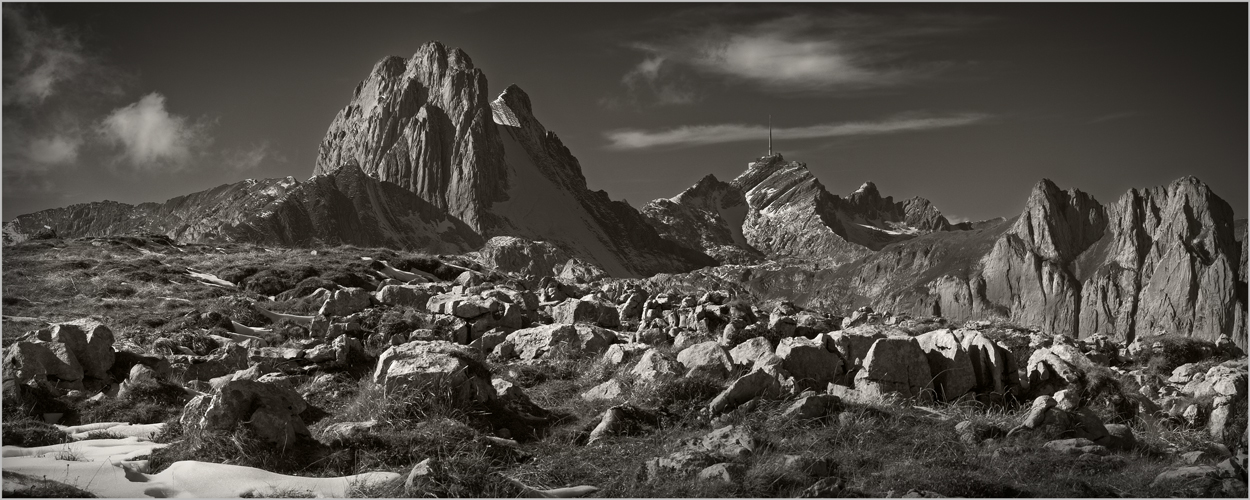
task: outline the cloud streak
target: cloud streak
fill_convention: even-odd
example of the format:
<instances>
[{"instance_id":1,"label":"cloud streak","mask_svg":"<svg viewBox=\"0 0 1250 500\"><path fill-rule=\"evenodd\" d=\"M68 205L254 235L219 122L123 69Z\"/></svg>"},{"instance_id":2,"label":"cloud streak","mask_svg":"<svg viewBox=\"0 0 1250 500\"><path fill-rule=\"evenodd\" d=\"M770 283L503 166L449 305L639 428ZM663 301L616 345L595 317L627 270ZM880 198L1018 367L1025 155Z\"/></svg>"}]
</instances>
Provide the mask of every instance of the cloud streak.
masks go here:
<instances>
[{"instance_id":1,"label":"cloud streak","mask_svg":"<svg viewBox=\"0 0 1250 500\"><path fill-rule=\"evenodd\" d=\"M605 132L605 136L610 142L608 149L624 150L645 149L660 147L689 147L725 143L763 140L768 137L768 130L765 126L734 124L685 126L661 131L651 131L628 129ZM831 123L800 127L772 129L773 138L795 140L885 134L971 125L987 119L990 115L970 113L940 117L902 117L873 122L857 122Z\"/></svg>"},{"instance_id":2,"label":"cloud streak","mask_svg":"<svg viewBox=\"0 0 1250 500\"><path fill-rule=\"evenodd\" d=\"M194 157L198 148L210 142L205 124L194 123L186 118L169 113L165 106L165 97L158 93L152 93L143 97L137 102L115 110L103 119L100 125L100 131L109 142L122 147L124 157L134 166L142 170L180 170Z\"/></svg>"},{"instance_id":3,"label":"cloud streak","mask_svg":"<svg viewBox=\"0 0 1250 500\"><path fill-rule=\"evenodd\" d=\"M643 60L625 75L624 82L628 87L645 78L654 88L663 86L666 80L687 70L705 77L752 85L770 92L832 92L897 86L930 77L951 65L943 61L919 60L913 56L913 49L941 37L959 33L986 20L961 16L909 15L871 15L808 9L798 12L791 8L754 7L750 8L729 7L718 14L708 14L707 9L699 9L697 21L681 15L659 21L656 33L647 40L627 45L644 53ZM682 29L690 25L701 26L694 30Z\"/></svg>"}]
</instances>

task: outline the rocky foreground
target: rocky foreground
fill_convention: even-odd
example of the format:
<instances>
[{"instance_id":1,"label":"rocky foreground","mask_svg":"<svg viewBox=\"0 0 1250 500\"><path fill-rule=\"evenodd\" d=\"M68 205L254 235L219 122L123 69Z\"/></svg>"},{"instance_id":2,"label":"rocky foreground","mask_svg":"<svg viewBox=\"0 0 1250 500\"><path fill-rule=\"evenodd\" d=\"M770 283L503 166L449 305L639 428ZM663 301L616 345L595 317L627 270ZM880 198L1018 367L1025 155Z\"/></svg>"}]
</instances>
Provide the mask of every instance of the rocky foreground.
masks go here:
<instances>
[{"instance_id":1,"label":"rocky foreground","mask_svg":"<svg viewBox=\"0 0 1250 500\"><path fill-rule=\"evenodd\" d=\"M436 256L346 247L299 250L181 245L160 237L39 239L10 246L4 257L4 494L135 496L629 496L1246 496L1247 357L1232 341L1209 342L1178 335L1140 336L1128 344L1101 334L1080 339L994 321L962 322L881 311L804 309L786 301L763 302L732 281L657 278L623 281L575 258L535 275L500 271L486 255Z\"/></svg>"}]
</instances>

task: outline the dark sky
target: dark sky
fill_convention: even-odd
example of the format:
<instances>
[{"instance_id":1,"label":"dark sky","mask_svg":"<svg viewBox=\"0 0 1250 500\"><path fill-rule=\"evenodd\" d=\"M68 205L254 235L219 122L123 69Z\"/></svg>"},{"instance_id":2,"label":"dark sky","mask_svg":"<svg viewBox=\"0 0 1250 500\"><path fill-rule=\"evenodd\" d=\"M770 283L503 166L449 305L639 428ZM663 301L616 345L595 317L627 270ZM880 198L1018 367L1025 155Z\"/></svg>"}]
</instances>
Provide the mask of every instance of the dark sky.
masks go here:
<instances>
[{"instance_id":1,"label":"dark sky","mask_svg":"<svg viewBox=\"0 0 1250 500\"><path fill-rule=\"evenodd\" d=\"M1192 174L1206 182L1244 218L1247 204L1247 4L1002 4L724 5L702 4L87 4L4 4L3 218L68 204L108 199L127 202L158 201L246 178L310 177L318 144L331 121L375 63L385 55L409 56L430 39L464 49L486 74L493 94L514 82L530 93L537 117L579 157L590 185L639 207L650 199L675 195L708 173L730 180L766 150L765 125L771 113L777 152L806 163L832 192L846 194L872 179L885 195L927 197L952 219L980 219L1018 214L1032 186L1043 177L1088 192L1108 204L1131 187L1155 186Z\"/></svg>"}]
</instances>

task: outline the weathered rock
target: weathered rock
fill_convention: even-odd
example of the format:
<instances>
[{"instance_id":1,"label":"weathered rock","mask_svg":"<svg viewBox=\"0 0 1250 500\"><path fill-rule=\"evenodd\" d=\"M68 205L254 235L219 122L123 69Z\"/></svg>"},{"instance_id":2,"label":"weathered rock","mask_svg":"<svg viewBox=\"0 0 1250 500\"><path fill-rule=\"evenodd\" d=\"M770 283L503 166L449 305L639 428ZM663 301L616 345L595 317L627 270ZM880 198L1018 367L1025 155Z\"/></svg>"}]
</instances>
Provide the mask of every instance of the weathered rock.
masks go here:
<instances>
[{"instance_id":1,"label":"weathered rock","mask_svg":"<svg viewBox=\"0 0 1250 500\"><path fill-rule=\"evenodd\" d=\"M782 414L782 418L789 419L806 420L817 419L825 417L837 409L840 403L840 399L836 396L828 395L817 395L801 398L785 410Z\"/></svg>"},{"instance_id":2,"label":"weathered rock","mask_svg":"<svg viewBox=\"0 0 1250 500\"><path fill-rule=\"evenodd\" d=\"M608 276L607 272L595 265L577 258L572 258L567 261L557 277L563 281L575 283L592 283Z\"/></svg>"},{"instance_id":3,"label":"weathered rock","mask_svg":"<svg viewBox=\"0 0 1250 500\"><path fill-rule=\"evenodd\" d=\"M961 330L954 332L961 337L961 345L968 354L975 382L973 390L978 393L1004 394L1008 389L1018 384L1018 369L1014 355L1008 350L976 330Z\"/></svg>"},{"instance_id":4,"label":"weathered rock","mask_svg":"<svg viewBox=\"0 0 1250 500\"><path fill-rule=\"evenodd\" d=\"M359 288L346 288L333 291L331 297L326 300L318 312L318 315L330 317L331 316L345 316L362 311L370 307L372 297L367 290Z\"/></svg>"},{"instance_id":5,"label":"weathered rock","mask_svg":"<svg viewBox=\"0 0 1250 500\"><path fill-rule=\"evenodd\" d=\"M620 365L636 358L644 352L651 348L647 344L631 343L629 344L614 344L609 346L601 359L602 362L612 366Z\"/></svg>"},{"instance_id":6,"label":"weathered rock","mask_svg":"<svg viewBox=\"0 0 1250 500\"><path fill-rule=\"evenodd\" d=\"M765 367L755 369L731 383L729 387L715 397L709 405L709 409L714 415L731 410L756 398L776 398L782 394L782 384L778 372L774 369Z\"/></svg>"},{"instance_id":7,"label":"weathered rock","mask_svg":"<svg viewBox=\"0 0 1250 500\"><path fill-rule=\"evenodd\" d=\"M687 371L688 375L701 373L714 377L727 377L734 367L727 350L714 341L707 341L690 347L678 353L677 360Z\"/></svg>"},{"instance_id":8,"label":"weathered rock","mask_svg":"<svg viewBox=\"0 0 1250 500\"><path fill-rule=\"evenodd\" d=\"M886 338L886 334L876 331L860 331L856 329L831 332L828 337L842 357L844 362L848 365L848 372L850 367L863 367L863 362L872 346L877 339Z\"/></svg>"},{"instance_id":9,"label":"weathered rock","mask_svg":"<svg viewBox=\"0 0 1250 500\"><path fill-rule=\"evenodd\" d=\"M654 349L649 349L641 355L636 365L631 369L630 373L633 374L636 380L643 383L652 382L663 376L671 376L679 374L679 365L674 361L670 360Z\"/></svg>"},{"instance_id":10,"label":"weathered rock","mask_svg":"<svg viewBox=\"0 0 1250 500\"><path fill-rule=\"evenodd\" d=\"M6 351L3 363L5 379L14 379L21 383L65 382L70 383L80 382L84 376L83 369L66 345L58 342L19 341L9 347Z\"/></svg>"},{"instance_id":11,"label":"weathered rock","mask_svg":"<svg viewBox=\"0 0 1250 500\"><path fill-rule=\"evenodd\" d=\"M854 385L856 390L872 395L882 395L895 392L905 397L922 397L932 390L931 377L925 353L914 339L886 338L875 341L864 360L864 368L855 376Z\"/></svg>"},{"instance_id":12,"label":"weathered rock","mask_svg":"<svg viewBox=\"0 0 1250 500\"><path fill-rule=\"evenodd\" d=\"M734 425L730 425L713 430L692 445L697 449L724 460L736 460L748 457L753 454L759 444L758 440L745 429Z\"/></svg>"},{"instance_id":13,"label":"weathered rock","mask_svg":"<svg viewBox=\"0 0 1250 500\"><path fill-rule=\"evenodd\" d=\"M590 323L609 328L619 327L620 323L617 310L612 304L598 300L569 299L552 308L552 316L556 323L571 324L582 322Z\"/></svg>"},{"instance_id":14,"label":"weathered rock","mask_svg":"<svg viewBox=\"0 0 1250 500\"><path fill-rule=\"evenodd\" d=\"M693 450L679 450L665 457L659 457L646 462L647 477L649 481L655 481L665 474L682 474L711 465L717 461L713 456L707 453Z\"/></svg>"},{"instance_id":15,"label":"weathered rock","mask_svg":"<svg viewBox=\"0 0 1250 500\"><path fill-rule=\"evenodd\" d=\"M782 338L774 354L781 359L781 366L793 377L799 388L822 390L830 383L835 381L843 372L842 359L837 353L831 352L827 349L823 340L813 340L800 337Z\"/></svg>"},{"instance_id":16,"label":"weathered rock","mask_svg":"<svg viewBox=\"0 0 1250 500\"><path fill-rule=\"evenodd\" d=\"M81 366L85 377L104 379L108 377L108 372L114 363L115 353L113 346L114 340L114 334L108 327L96 320L89 318L84 318L70 322L53 325L50 337L52 341L64 343Z\"/></svg>"},{"instance_id":17,"label":"weathered rock","mask_svg":"<svg viewBox=\"0 0 1250 500\"><path fill-rule=\"evenodd\" d=\"M610 400L622 397L624 392L624 388L620 381L615 379L611 379L592 388L581 394L581 398L587 400Z\"/></svg>"},{"instance_id":18,"label":"weathered rock","mask_svg":"<svg viewBox=\"0 0 1250 500\"><path fill-rule=\"evenodd\" d=\"M698 480L707 481L720 482L730 484L736 484L740 482L746 469L740 464L728 463L719 463L707 467L700 471L697 476Z\"/></svg>"},{"instance_id":19,"label":"weathered rock","mask_svg":"<svg viewBox=\"0 0 1250 500\"><path fill-rule=\"evenodd\" d=\"M484 373L474 366L472 351L467 347L444 341L421 342L417 341L389 348L379 356L373 378L376 383L383 385L387 392L399 392L412 391L450 396L451 401L462 402L474 401L485 402L495 399L495 392L488 373Z\"/></svg>"},{"instance_id":20,"label":"weathered rock","mask_svg":"<svg viewBox=\"0 0 1250 500\"><path fill-rule=\"evenodd\" d=\"M934 377L933 385L939 399L952 401L973 389L976 385L976 379L971 360L958 335L945 329L925 333L915 337L926 356L930 370Z\"/></svg>"},{"instance_id":21,"label":"weathered rock","mask_svg":"<svg viewBox=\"0 0 1250 500\"><path fill-rule=\"evenodd\" d=\"M767 339L760 337L755 337L732 348L729 352L731 359L736 366L743 366L748 367L752 366L759 360L774 356L774 349Z\"/></svg>"},{"instance_id":22,"label":"weathered rock","mask_svg":"<svg viewBox=\"0 0 1250 500\"><path fill-rule=\"evenodd\" d=\"M1083 438L1073 438L1050 441L1043 445L1044 449L1060 453L1074 455L1080 455L1088 453L1099 455L1106 455L1110 453L1106 447L1100 445L1096 445L1093 441Z\"/></svg>"},{"instance_id":23,"label":"weathered rock","mask_svg":"<svg viewBox=\"0 0 1250 500\"><path fill-rule=\"evenodd\" d=\"M376 301L381 304L394 307L409 307L419 309L425 309L428 301L431 295L423 289L414 286L396 285L387 285L378 290L375 295Z\"/></svg>"},{"instance_id":24,"label":"weathered rock","mask_svg":"<svg viewBox=\"0 0 1250 500\"><path fill-rule=\"evenodd\" d=\"M248 367L248 349L232 342L218 349L201 362L193 362L183 368L182 376L183 380L210 380ZM179 369L180 365L175 365L175 369Z\"/></svg>"},{"instance_id":25,"label":"weathered rock","mask_svg":"<svg viewBox=\"0 0 1250 500\"><path fill-rule=\"evenodd\" d=\"M581 337L578 331L573 325L563 324L552 324L518 330L508 335L507 340L514 345L517 355L522 359L537 359L558 348L566 349L570 352L579 352L581 343ZM607 349L605 344L602 349Z\"/></svg>"},{"instance_id":26,"label":"weathered rock","mask_svg":"<svg viewBox=\"0 0 1250 500\"><path fill-rule=\"evenodd\" d=\"M213 391L207 400L202 418L198 422L198 428L214 431L228 431L245 422L263 438L278 446L287 446L304 437L312 437L299 415L307 408L306 401L288 387L249 380L231 380ZM189 402L188 407L193 408Z\"/></svg>"}]
</instances>

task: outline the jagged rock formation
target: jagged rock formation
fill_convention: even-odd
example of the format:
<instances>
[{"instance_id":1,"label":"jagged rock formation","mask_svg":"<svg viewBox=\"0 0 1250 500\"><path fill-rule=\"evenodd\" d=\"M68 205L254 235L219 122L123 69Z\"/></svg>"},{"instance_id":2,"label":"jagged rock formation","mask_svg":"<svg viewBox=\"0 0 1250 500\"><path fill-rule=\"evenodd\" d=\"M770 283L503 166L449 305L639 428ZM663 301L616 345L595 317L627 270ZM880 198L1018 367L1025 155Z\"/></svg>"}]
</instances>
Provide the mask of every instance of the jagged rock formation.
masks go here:
<instances>
[{"instance_id":1,"label":"jagged rock formation","mask_svg":"<svg viewBox=\"0 0 1250 500\"><path fill-rule=\"evenodd\" d=\"M715 258L721 263L753 263L762 260L764 256L747 242L742 229L749 209L743 192L735 185L721 181L709 174L694 185L673 198L654 200L643 207L642 213L662 237L688 248L700 250Z\"/></svg>"},{"instance_id":2,"label":"jagged rock formation","mask_svg":"<svg viewBox=\"0 0 1250 500\"><path fill-rule=\"evenodd\" d=\"M715 263L710 257L661 239L637 211L624 202L611 200L605 192L588 190L579 162L555 134L545 129L534 116L529 96L512 84L493 100L488 99L486 78L464 52L433 42L423 45L411 59L392 57L382 60L354 92L351 102L337 115L321 145L314 174L332 171L353 160L369 175L404 187L466 222L483 237L512 236L549 242L597 264L614 276L652 275L659 272L681 272Z\"/></svg>"},{"instance_id":3,"label":"jagged rock formation","mask_svg":"<svg viewBox=\"0 0 1250 500\"><path fill-rule=\"evenodd\" d=\"M1110 207L1077 190L1063 191L1045 179L1034 189L1020 217L977 225L974 230L933 233L893 245L839 268L815 272L799 267L762 268L747 280L757 294L847 310L869 303L876 309L916 315L938 315L959 321L995 317L1056 333L1082 337L1100 333L1130 341L1140 334L1171 333L1213 341L1226 334L1240 345L1246 346L1245 313L1246 307L1244 242L1239 246L1234 236L1232 208L1196 178L1184 177L1165 187L1129 191Z\"/></svg>"},{"instance_id":4,"label":"jagged rock formation","mask_svg":"<svg viewBox=\"0 0 1250 500\"><path fill-rule=\"evenodd\" d=\"M655 200L643 208L643 213L665 238L687 247L705 252L724 263L749 263L758 261L761 256L774 259L790 258L836 266L867 255L891 243L908 239L927 232L970 229L970 225L951 225L927 199L915 198L895 203L892 197L882 197L874 184L869 182L846 198L830 194L802 162L786 162L779 154L757 160L729 184L709 176L674 198Z\"/></svg>"},{"instance_id":5,"label":"jagged rock formation","mask_svg":"<svg viewBox=\"0 0 1250 500\"><path fill-rule=\"evenodd\" d=\"M127 204L105 201L47 210L19 217L5 225L5 240L18 241L49 226L61 237L101 236L134 233L153 233L166 235L178 242L241 242L293 246L348 244L364 246L381 246L438 252L463 252L482 246L481 238L462 222L401 187L367 177L355 164L328 174L315 176L304 183L289 177L283 179L249 180L175 198L162 203Z\"/></svg>"}]
</instances>

